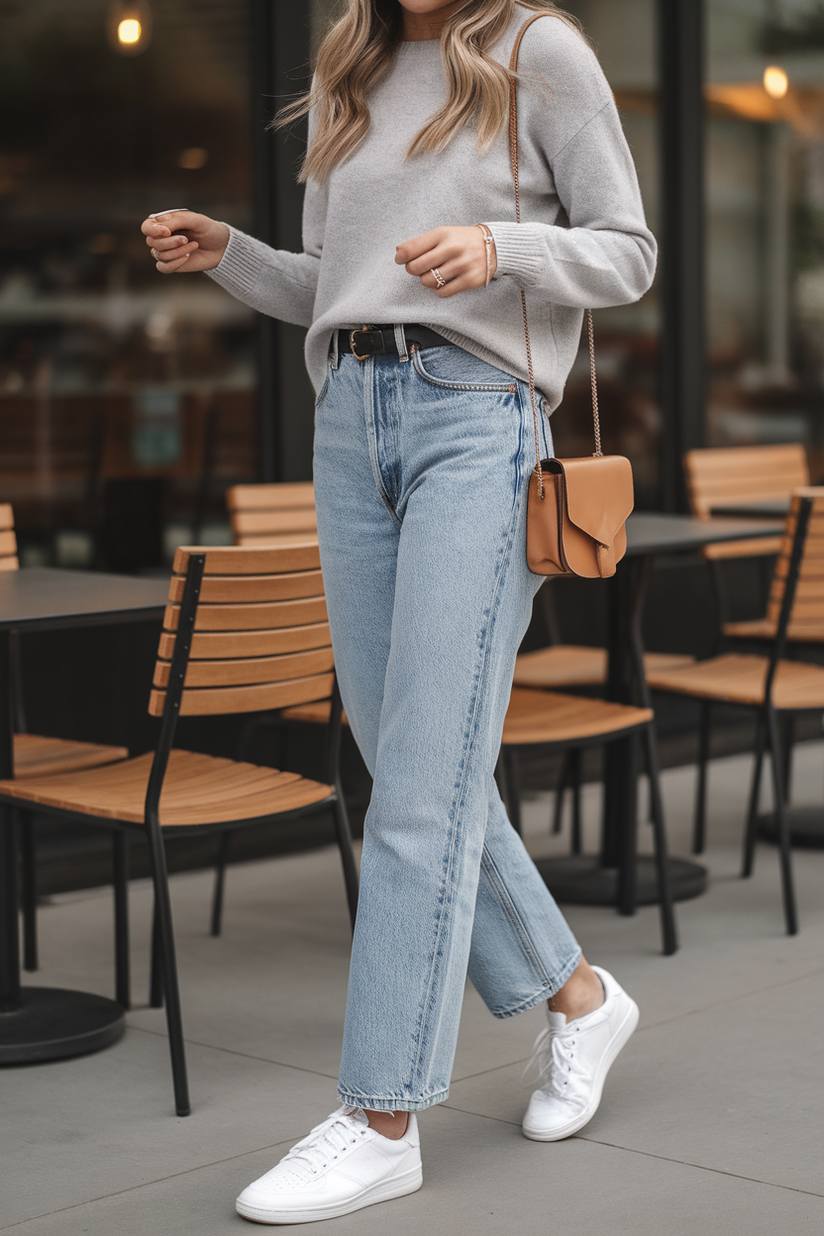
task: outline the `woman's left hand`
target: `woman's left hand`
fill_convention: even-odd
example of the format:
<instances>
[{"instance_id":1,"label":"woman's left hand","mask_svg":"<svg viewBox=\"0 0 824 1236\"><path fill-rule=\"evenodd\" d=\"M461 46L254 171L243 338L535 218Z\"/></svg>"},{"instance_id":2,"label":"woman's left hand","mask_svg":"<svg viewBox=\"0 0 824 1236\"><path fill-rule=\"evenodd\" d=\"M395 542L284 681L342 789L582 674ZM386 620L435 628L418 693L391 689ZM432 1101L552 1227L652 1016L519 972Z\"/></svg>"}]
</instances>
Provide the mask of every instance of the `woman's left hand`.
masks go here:
<instances>
[{"instance_id":1,"label":"woman's left hand","mask_svg":"<svg viewBox=\"0 0 824 1236\"><path fill-rule=\"evenodd\" d=\"M477 226L436 228L397 247L395 260L397 264L404 265L408 273L419 278L423 286L433 290L442 299L466 290L484 287L487 281L486 247L482 230ZM490 246L490 279L495 273L497 263L494 242ZM445 284L440 286L433 270L438 271Z\"/></svg>"}]
</instances>

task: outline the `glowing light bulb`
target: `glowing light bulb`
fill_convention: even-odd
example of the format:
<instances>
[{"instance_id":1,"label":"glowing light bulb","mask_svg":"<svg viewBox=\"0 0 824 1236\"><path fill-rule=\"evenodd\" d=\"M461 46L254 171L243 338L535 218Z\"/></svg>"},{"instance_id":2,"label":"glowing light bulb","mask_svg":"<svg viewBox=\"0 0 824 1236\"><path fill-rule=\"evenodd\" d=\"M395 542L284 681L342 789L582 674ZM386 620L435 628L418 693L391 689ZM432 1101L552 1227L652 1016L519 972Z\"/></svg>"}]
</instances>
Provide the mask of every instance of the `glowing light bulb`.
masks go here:
<instances>
[{"instance_id":1,"label":"glowing light bulb","mask_svg":"<svg viewBox=\"0 0 824 1236\"><path fill-rule=\"evenodd\" d=\"M777 66L769 66L764 70L763 81L764 88L768 95L774 99L780 99L785 97L788 91L789 85L788 77L785 71Z\"/></svg>"},{"instance_id":2,"label":"glowing light bulb","mask_svg":"<svg viewBox=\"0 0 824 1236\"><path fill-rule=\"evenodd\" d=\"M121 21L118 25L117 36L120 43L128 45L133 45L139 42L142 32L142 27L140 21L135 18L128 18Z\"/></svg>"}]
</instances>

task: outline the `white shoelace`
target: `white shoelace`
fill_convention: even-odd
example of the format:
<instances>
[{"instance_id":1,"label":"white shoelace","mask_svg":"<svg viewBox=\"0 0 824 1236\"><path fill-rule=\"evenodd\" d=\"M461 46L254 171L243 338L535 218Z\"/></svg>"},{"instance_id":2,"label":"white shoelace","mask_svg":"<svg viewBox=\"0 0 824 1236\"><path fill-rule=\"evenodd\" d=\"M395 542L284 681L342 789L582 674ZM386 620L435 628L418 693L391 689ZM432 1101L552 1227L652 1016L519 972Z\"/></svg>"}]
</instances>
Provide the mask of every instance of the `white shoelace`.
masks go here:
<instances>
[{"instance_id":1,"label":"white shoelace","mask_svg":"<svg viewBox=\"0 0 824 1236\"><path fill-rule=\"evenodd\" d=\"M357 1109L344 1107L335 1112L326 1120L311 1130L309 1134L292 1148L281 1162L289 1165L291 1169L308 1178L327 1168L351 1146L356 1144L370 1131L365 1116Z\"/></svg>"},{"instance_id":2,"label":"white shoelace","mask_svg":"<svg viewBox=\"0 0 824 1236\"><path fill-rule=\"evenodd\" d=\"M545 1092L562 1099L572 1097L567 1093L568 1083L574 1075L576 1034L574 1030L570 1033L567 1027L561 1029L548 1027L539 1034L535 1041L533 1053L524 1071L525 1075L537 1066L537 1078Z\"/></svg>"}]
</instances>

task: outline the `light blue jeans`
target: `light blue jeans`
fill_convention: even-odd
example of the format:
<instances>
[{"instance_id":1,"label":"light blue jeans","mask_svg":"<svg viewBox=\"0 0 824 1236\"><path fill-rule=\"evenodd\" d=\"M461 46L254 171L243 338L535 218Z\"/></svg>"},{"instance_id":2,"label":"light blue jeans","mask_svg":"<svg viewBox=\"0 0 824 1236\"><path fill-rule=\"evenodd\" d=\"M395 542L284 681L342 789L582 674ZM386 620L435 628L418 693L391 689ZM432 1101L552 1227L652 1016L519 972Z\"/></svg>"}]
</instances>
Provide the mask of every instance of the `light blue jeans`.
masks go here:
<instances>
[{"instance_id":1,"label":"light blue jeans","mask_svg":"<svg viewBox=\"0 0 824 1236\"><path fill-rule=\"evenodd\" d=\"M320 547L337 671L346 712L374 784L365 824L360 897L352 954L339 1089L340 1102L375 1110L419 1110L446 1099L467 973L493 1015L504 1018L533 1007L555 993L574 972L582 955L574 937L507 817L493 777L518 649L541 579L528 570L525 554L527 485L535 456L529 393L522 383L454 345L359 361L352 354L333 355L316 411L315 480Z\"/></svg>"}]
</instances>

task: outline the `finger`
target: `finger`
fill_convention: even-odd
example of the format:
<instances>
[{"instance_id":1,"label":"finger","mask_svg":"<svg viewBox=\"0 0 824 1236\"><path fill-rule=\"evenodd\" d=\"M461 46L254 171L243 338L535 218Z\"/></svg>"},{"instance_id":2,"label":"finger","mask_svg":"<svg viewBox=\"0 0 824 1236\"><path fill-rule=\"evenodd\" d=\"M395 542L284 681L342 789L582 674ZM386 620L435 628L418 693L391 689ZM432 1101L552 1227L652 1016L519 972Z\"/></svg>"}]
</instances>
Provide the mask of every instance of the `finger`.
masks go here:
<instances>
[{"instance_id":1,"label":"finger","mask_svg":"<svg viewBox=\"0 0 824 1236\"><path fill-rule=\"evenodd\" d=\"M170 235L170 229L164 224L159 223L151 218L147 218L141 225L141 231L147 238L158 236L166 236Z\"/></svg>"},{"instance_id":2,"label":"finger","mask_svg":"<svg viewBox=\"0 0 824 1236\"><path fill-rule=\"evenodd\" d=\"M446 285L442 288L436 288L436 294L443 299L448 298L464 291L472 289L478 286L467 274L462 274L448 281Z\"/></svg>"},{"instance_id":3,"label":"finger","mask_svg":"<svg viewBox=\"0 0 824 1236\"><path fill-rule=\"evenodd\" d=\"M176 234L168 237L147 237L147 243L151 248L163 251L173 250L189 243L189 237L182 235Z\"/></svg>"},{"instance_id":4,"label":"finger","mask_svg":"<svg viewBox=\"0 0 824 1236\"><path fill-rule=\"evenodd\" d=\"M169 211L161 212L148 216L148 220L153 220L157 223L168 227L172 230L194 226L199 218L204 218L187 209L180 209Z\"/></svg>"},{"instance_id":5,"label":"finger","mask_svg":"<svg viewBox=\"0 0 824 1236\"><path fill-rule=\"evenodd\" d=\"M434 266L443 268L444 266L461 260L468 261L469 257L461 246L453 244L440 244L405 265L408 273L419 277Z\"/></svg>"},{"instance_id":6,"label":"finger","mask_svg":"<svg viewBox=\"0 0 824 1236\"><path fill-rule=\"evenodd\" d=\"M186 244L173 249L162 250L155 246L151 249L152 255L156 261L166 263L176 260L181 257L185 256L189 256L198 249L198 242L192 241Z\"/></svg>"},{"instance_id":7,"label":"finger","mask_svg":"<svg viewBox=\"0 0 824 1236\"><path fill-rule=\"evenodd\" d=\"M445 229L438 228L421 235L397 246L395 260L397 264L406 266L410 262L419 258L433 249L442 241Z\"/></svg>"},{"instance_id":8,"label":"finger","mask_svg":"<svg viewBox=\"0 0 824 1236\"><path fill-rule=\"evenodd\" d=\"M165 274L169 274L174 273L184 267L191 255L186 253L183 257L168 261L156 261L156 267L159 272Z\"/></svg>"},{"instance_id":9,"label":"finger","mask_svg":"<svg viewBox=\"0 0 824 1236\"><path fill-rule=\"evenodd\" d=\"M438 290L441 286L438 281L435 271L439 273L442 279L448 283L463 274L465 270L464 264L459 261L444 261L441 265L436 264L421 275L421 283L426 287Z\"/></svg>"}]
</instances>

